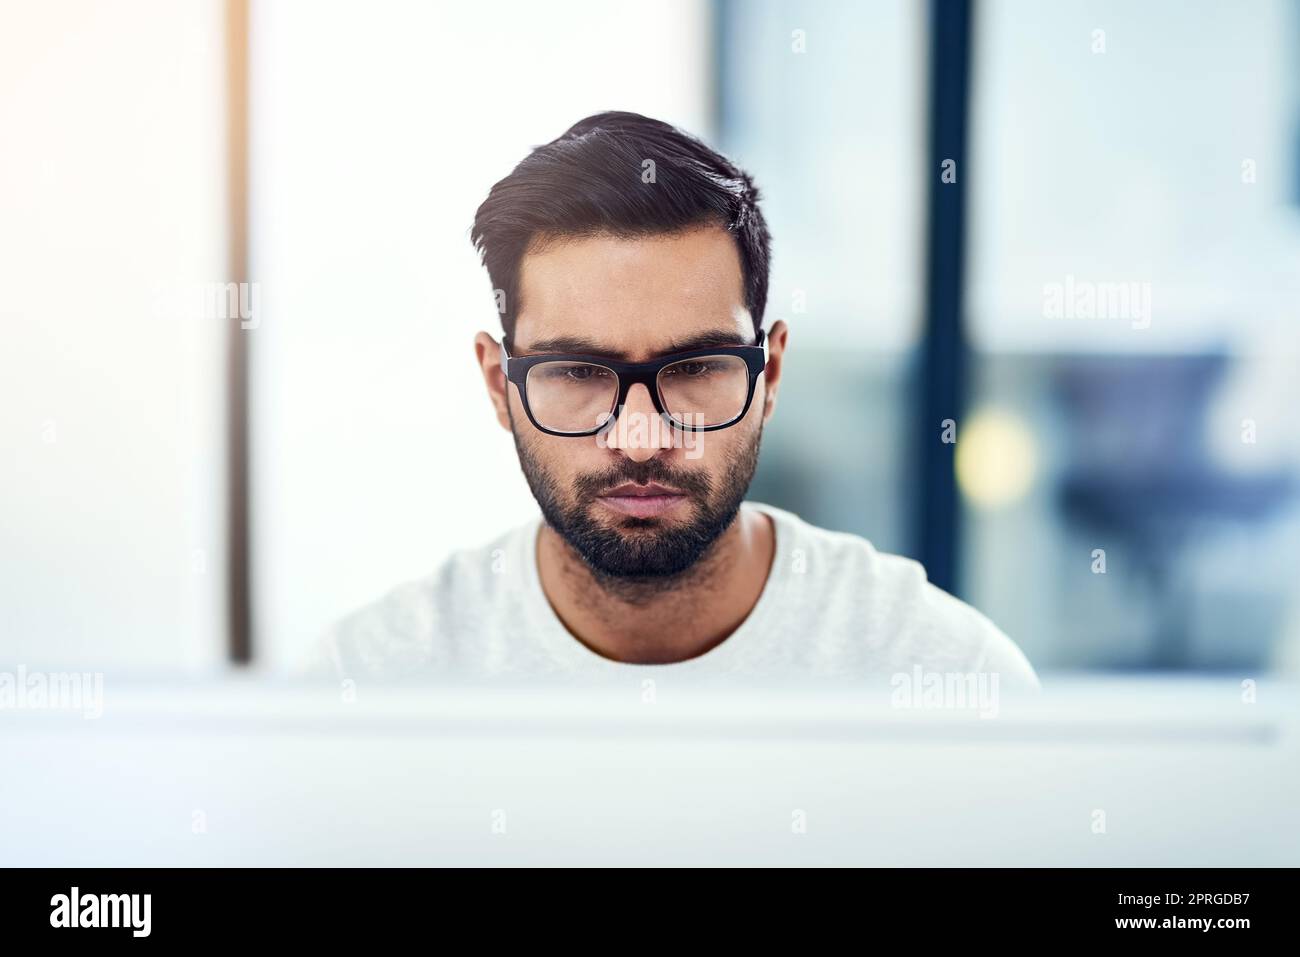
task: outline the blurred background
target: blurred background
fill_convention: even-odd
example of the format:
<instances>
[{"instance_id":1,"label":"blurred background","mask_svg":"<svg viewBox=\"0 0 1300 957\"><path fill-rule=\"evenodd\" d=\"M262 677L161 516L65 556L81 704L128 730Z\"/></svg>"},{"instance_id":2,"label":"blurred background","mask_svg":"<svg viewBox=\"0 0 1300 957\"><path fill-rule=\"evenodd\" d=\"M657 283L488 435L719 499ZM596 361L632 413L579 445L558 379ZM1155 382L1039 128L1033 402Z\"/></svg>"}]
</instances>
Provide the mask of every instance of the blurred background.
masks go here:
<instances>
[{"instance_id":1,"label":"blurred background","mask_svg":"<svg viewBox=\"0 0 1300 957\"><path fill-rule=\"evenodd\" d=\"M0 658L11 665L201 672L235 659L283 670L338 616L536 512L508 437L496 426L472 357L472 334L498 328L489 284L467 240L475 206L527 151L597 110L630 109L678 124L731 155L758 179L775 242L769 316L791 324L788 379L751 496L924 561L934 580L989 614L1042 670L1300 673L1300 4L1293 0L1108 2L667 0L651 5L574 0L556 4L145 0L27 4L0 3L0 322L0 515Z\"/></svg>"}]
</instances>

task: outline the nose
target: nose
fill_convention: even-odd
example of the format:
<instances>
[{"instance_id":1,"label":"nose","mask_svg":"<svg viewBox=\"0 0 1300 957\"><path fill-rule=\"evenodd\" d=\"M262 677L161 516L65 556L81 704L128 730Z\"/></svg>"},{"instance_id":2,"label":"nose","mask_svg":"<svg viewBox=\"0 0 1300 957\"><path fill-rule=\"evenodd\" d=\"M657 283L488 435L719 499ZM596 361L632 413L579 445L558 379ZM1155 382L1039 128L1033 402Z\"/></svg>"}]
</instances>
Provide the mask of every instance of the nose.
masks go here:
<instances>
[{"instance_id":1,"label":"nose","mask_svg":"<svg viewBox=\"0 0 1300 957\"><path fill-rule=\"evenodd\" d=\"M637 462L645 461L673 447L673 429L662 418L656 409L648 389L644 384L637 384L632 387L613 427L603 435L605 447L617 450L630 459Z\"/></svg>"}]
</instances>

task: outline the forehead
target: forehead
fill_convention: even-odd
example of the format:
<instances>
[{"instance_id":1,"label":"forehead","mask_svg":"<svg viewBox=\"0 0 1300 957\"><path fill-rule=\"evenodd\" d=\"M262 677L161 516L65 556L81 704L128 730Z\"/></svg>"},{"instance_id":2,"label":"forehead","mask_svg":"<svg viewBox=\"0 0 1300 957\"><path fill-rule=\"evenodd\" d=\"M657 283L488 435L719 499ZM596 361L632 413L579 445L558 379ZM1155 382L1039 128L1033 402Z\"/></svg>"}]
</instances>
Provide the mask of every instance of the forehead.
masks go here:
<instances>
[{"instance_id":1,"label":"forehead","mask_svg":"<svg viewBox=\"0 0 1300 957\"><path fill-rule=\"evenodd\" d=\"M738 343L753 341L753 321L744 305L743 276L738 249L732 237L721 227L710 226L677 233L629 238L606 236L558 239L531 250L521 261L519 284L520 304L513 341L518 349L527 350L535 343L559 339L584 339L602 351L635 361L671 351L674 345L706 332L735 331Z\"/></svg>"}]
</instances>

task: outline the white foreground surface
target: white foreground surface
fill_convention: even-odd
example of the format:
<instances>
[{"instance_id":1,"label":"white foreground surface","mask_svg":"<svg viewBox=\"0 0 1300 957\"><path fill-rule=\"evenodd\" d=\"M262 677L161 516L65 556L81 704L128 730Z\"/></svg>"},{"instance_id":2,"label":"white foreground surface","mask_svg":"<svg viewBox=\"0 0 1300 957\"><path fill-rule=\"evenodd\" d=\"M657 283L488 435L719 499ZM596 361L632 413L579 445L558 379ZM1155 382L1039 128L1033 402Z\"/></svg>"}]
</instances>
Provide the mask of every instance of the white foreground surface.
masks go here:
<instances>
[{"instance_id":1,"label":"white foreground surface","mask_svg":"<svg viewBox=\"0 0 1300 957\"><path fill-rule=\"evenodd\" d=\"M1260 684L1256 704L1245 704L1237 681L1132 680L1061 684L1049 680L1038 699L1000 700L995 717L971 711L906 710L841 686L817 688L656 687L652 702L639 680L600 690L442 687L364 688L350 704L336 693L243 677L186 686L106 683L102 717L52 710L0 709L0 864L7 865L933 865L1300 865L1300 692L1293 686Z\"/></svg>"}]
</instances>

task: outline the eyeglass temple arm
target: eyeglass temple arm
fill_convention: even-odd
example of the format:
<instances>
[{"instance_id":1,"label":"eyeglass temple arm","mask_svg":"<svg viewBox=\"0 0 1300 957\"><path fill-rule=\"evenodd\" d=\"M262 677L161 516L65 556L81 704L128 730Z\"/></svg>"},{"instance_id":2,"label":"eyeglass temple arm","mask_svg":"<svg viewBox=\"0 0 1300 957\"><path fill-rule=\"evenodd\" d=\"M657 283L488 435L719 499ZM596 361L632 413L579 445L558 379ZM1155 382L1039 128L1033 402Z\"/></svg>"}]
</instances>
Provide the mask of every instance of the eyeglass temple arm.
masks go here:
<instances>
[{"instance_id":1,"label":"eyeglass temple arm","mask_svg":"<svg viewBox=\"0 0 1300 957\"><path fill-rule=\"evenodd\" d=\"M508 365L510 357L506 344L506 337L503 335L500 345L500 363L503 375L509 382Z\"/></svg>"}]
</instances>

